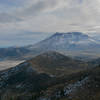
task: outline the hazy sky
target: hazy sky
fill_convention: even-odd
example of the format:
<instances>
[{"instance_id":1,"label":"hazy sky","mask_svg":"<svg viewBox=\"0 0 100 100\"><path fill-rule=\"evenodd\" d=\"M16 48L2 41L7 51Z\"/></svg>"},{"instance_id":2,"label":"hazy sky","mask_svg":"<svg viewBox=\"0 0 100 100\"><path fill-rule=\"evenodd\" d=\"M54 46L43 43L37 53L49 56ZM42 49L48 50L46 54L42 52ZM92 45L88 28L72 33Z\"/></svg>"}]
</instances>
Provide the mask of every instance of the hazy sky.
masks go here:
<instances>
[{"instance_id":1,"label":"hazy sky","mask_svg":"<svg viewBox=\"0 0 100 100\"><path fill-rule=\"evenodd\" d=\"M97 32L99 35L100 29L100 0L0 0L0 44L1 48L3 46L20 45L24 44L25 45L34 43L40 40L40 39L44 39L49 33L49 36L51 32L65 32L72 31L91 32ZM45 33L40 33L38 32L47 32Z\"/></svg>"}]
</instances>

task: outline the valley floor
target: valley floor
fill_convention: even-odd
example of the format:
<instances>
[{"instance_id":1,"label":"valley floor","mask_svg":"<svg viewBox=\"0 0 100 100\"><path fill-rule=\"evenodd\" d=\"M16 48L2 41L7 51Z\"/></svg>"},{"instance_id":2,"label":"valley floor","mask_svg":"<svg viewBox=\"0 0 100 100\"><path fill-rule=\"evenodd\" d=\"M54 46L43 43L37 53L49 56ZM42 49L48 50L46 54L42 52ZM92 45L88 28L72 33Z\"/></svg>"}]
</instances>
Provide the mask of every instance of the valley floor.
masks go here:
<instances>
[{"instance_id":1,"label":"valley floor","mask_svg":"<svg viewBox=\"0 0 100 100\"><path fill-rule=\"evenodd\" d=\"M4 61L0 61L0 71L3 70L13 67L25 61L13 60L6 60Z\"/></svg>"}]
</instances>

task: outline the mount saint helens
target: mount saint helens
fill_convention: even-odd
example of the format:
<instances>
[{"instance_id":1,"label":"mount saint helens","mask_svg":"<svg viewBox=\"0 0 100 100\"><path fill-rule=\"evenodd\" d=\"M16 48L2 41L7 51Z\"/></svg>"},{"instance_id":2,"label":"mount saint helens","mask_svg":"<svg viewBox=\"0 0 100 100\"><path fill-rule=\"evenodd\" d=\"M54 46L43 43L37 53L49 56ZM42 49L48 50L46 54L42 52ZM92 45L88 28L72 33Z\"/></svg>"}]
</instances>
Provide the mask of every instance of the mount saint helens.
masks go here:
<instances>
[{"instance_id":1,"label":"mount saint helens","mask_svg":"<svg viewBox=\"0 0 100 100\"><path fill-rule=\"evenodd\" d=\"M56 33L53 35L44 40L39 42L39 43L32 45L30 45L22 47L16 47L18 48L13 47L5 48L0 48L0 58L3 59L12 59L16 58L25 59L30 58L34 56L39 55L41 53L48 51L54 51L61 52L68 55L73 56L94 56L92 57L100 56L99 54L100 52L100 43L94 39L92 38L94 37L89 37L89 36L80 32L70 32L66 33Z\"/></svg>"}]
</instances>

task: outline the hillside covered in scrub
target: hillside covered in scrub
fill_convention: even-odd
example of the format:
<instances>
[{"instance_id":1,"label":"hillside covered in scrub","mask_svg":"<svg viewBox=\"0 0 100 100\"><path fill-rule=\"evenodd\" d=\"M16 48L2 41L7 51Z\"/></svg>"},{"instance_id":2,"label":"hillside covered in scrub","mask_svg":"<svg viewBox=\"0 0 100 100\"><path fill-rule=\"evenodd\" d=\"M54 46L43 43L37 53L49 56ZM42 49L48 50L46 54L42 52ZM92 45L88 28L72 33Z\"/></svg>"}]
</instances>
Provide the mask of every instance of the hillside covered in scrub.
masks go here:
<instances>
[{"instance_id":1,"label":"hillside covered in scrub","mask_svg":"<svg viewBox=\"0 0 100 100\"><path fill-rule=\"evenodd\" d=\"M76 100L83 98L81 99L84 100L89 97L94 98L99 98L99 79L100 67L96 67L93 65L92 64L77 60L71 58L63 55L59 53L55 52L51 51L53 52L47 52L39 55L34 58L24 62L12 68L4 70L0 72L0 96L1 100L44 100L54 100L59 99L64 100L62 99L75 100L76 97ZM82 92L80 94L80 91L84 91Z\"/></svg>"}]
</instances>

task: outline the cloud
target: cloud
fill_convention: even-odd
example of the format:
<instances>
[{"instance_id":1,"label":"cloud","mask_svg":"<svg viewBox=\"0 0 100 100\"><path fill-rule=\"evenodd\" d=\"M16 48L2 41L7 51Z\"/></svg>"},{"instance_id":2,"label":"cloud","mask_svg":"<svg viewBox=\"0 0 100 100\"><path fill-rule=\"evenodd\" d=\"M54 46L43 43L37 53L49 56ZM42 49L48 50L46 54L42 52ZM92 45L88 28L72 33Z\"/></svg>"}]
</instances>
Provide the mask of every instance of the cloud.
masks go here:
<instances>
[{"instance_id":1,"label":"cloud","mask_svg":"<svg viewBox=\"0 0 100 100\"><path fill-rule=\"evenodd\" d=\"M41 19L41 15L45 15L44 16L48 13L48 14L53 15L57 17L60 17L62 20L65 16L65 20L69 19L72 24L76 19L77 23L82 20L89 20L90 22L89 21L90 25L92 23L98 22L100 13L100 7L99 9L100 4L99 0L73 0L75 1L71 0L30 0L28 4L27 5L25 1L22 2L24 2L24 6L16 8L15 10L11 12L10 10L8 13L4 12L4 13L0 13L0 22L3 23L3 21L8 23L8 18L11 22L14 21L19 21L20 18L20 21L25 20L23 21L28 20L29 20L30 17L39 16L40 16ZM2 18L3 14L5 14L6 17Z\"/></svg>"},{"instance_id":2,"label":"cloud","mask_svg":"<svg viewBox=\"0 0 100 100\"><path fill-rule=\"evenodd\" d=\"M25 32L65 32L72 31L91 32L95 32L99 33L100 31L100 0L4 0L0 0L0 35L2 38L2 34L9 36L12 36L12 38L16 35L23 33L24 34L29 34L26 36L27 35L23 35L23 39L24 37L26 38L30 34ZM33 34L32 33L32 37L34 37L37 35ZM36 39L38 39L37 37ZM15 35L12 35L13 34Z\"/></svg>"},{"instance_id":3,"label":"cloud","mask_svg":"<svg viewBox=\"0 0 100 100\"><path fill-rule=\"evenodd\" d=\"M100 14L100 10L99 5L100 7L100 1L98 0L73 0L75 1L71 0L30 0L29 3L25 1L21 0L22 3L22 1L24 2L24 6L20 7L19 5L13 12L7 13L5 13L7 17L9 17L10 16L13 21L14 17L17 22L18 20L16 19L22 19L22 18L26 20L26 19L29 20L25 17L32 16L30 17L34 17L34 14L36 17L36 15L41 17L41 14L49 13L49 14L51 13L55 15L55 17L57 12L58 15L67 16L69 18L70 16L73 17L75 16L75 20L78 16L78 18L81 17L85 19L86 18L89 16L91 19L94 18L98 18L98 14L99 16ZM4 13L1 13L0 16L2 16ZM97 16L93 15L96 14ZM0 18L0 20L1 19L3 18ZM16 1L18 0L14 0ZM6 19L5 17L4 19ZM0 22L2 22L1 20ZM29 4L26 4L27 3ZM13 10L13 7L12 8ZM91 15L93 16L90 16Z\"/></svg>"},{"instance_id":4,"label":"cloud","mask_svg":"<svg viewBox=\"0 0 100 100\"><path fill-rule=\"evenodd\" d=\"M7 13L0 13L0 22L3 23L9 23L17 21L21 21L22 19L18 17L11 15Z\"/></svg>"},{"instance_id":5,"label":"cloud","mask_svg":"<svg viewBox=\"0 0 100 100\"><path fill-rule=\"evenodd\" d=\"M64 0L60 1L62 0L36 0L38 1L35 0L33 1L32 1L26 6L17 8L11 12L11 10L9 14L9 12L0 13L0 23L7 22L8 24L8 21L12 21L10 22L15 21L20 21L18 20L22 21L22 19L25 20L30 17L34 17L34 16L38 15L42 16L39 14L46 12L51 12L55 10L61 6L63 4ZM2 17L3 16L5 17Z\"/></svg>"}]
</instances>

